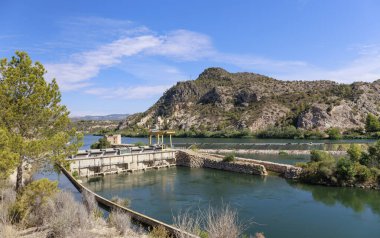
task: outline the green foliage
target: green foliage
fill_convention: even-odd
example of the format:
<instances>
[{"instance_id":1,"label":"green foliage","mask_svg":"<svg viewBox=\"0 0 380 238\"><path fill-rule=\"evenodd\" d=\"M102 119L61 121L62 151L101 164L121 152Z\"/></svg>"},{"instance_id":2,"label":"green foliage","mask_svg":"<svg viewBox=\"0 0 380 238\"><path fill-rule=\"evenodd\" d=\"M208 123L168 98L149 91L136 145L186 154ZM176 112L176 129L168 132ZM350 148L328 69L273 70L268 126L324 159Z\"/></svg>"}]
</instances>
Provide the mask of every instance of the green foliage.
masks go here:
<instances>
[{"instance_id":1,"label":"green foliage","mask_svg":"<svg viewBox=\"0 0 380 238\"><path fill-rule=\"evenodd\" d=\"M22 221L26 220L27 216L31 213L36 209L40 209L42 205L44 205L48 200L50 198L58 191L58 182L56 181L53 182L45 178L38 180L34 181L22 189L14 205L11 209L11 215L14 216L16 221Z\"/></svg>"},{"instance_id":2,"label":"green foliage","mask_svg":"<svg viewBox=\"0 0 380 238\"><path fill-rule=\"evenodd\" d=\"M0 180L2 180L7 179L10 175L15 169L18 163L19 158L18 154L12 152L10 148L11 148L11 139L12 137L8 134L6 130L0 128Z\"/></svg>"},{"instance_id":3,"label":"green foliage","mask_svg":"<svg viewBox=\"0 0 380 238\"><path fill-rule=\"evenodd\" d=\"M369 146L368 151L362 154L360 161L360 163L369 167L375 167L380 168L380 140L373 145Z\"/></svg>"},{"instance_id":4,"label":"green foliage","mask_svg":"<svg viewBox=\"0 0 380 238\"><path fill-rule=\"evenodd\" d=\"M311 153L311 162L318 162L331 160L335 159L331 156L332 155L324 151L317 150L313 150L309 153Z\"/></svg>"},{"instance_id":5,"label":"green foliage","mask_svg":"<svg viewBox=\"0 0 380 238\"><path fill-rule=\"evenodd\" d=\"M145 146L146 144L142 142L137 142L133 145L141 147L139 146Z\"/></svg>"},{"instance_id":6,"label":"green foliage","mask_svg":"<svg viewBox=\"0 0 380 238\"><path fill-rule=\"evenodd\" d=\"M366 119L366 123L365 128L367 132L376 132L380 131L380 122L378 118L372 114L368 114Z\"/></svg>"},{"instance_id":7,"label":"green foliage","mask_svg":"<svg viewBox=\"0 0 380 238\"><path fill-rule=\"evenodd\" d=\"M102 139L101 137L98 141L91 145L91 149L104 149L109 148L111 147L111 143L104 137Z\"/></svg>"},{"instance_id":8,"label":"green foliage","mask_svg":"<svg viewBox=\"0 0 380 238\"><path fill-rule=\"evenodd\" d=\"M307 163L298 164L296 165L303 168L303 172L301 175L301 181L319 184L338 185L342 185L369 184L380 183L380 170L379 166L380 162L380 140L376 143L368 147L368 151L364 152L361 145L351 145L347 151L349 157L336 159L329 154L323 151L311 151L311 160Z\"/></svg>"},{"instance_id":9,"label":"green foliage","mask_svg":"<svg viewBox=\"0 0 380 238\"><path fill-rule=\"evenodd\" d=\"M351 144L349 150L348 148L347 152L351 161L354 162L359 162L362 155L363 151L361 146L357 144Z\"/></svg>"},{"instance_id":10,"label":"green foliage","mask_svg":"<svg viewBox=\"0 0 380 238\"><path fill-rule=\"evenodd\" d=\"M81 146L79 142L80 140L74 129L70 129L70 124L69 113L66 107L61 104L61 95L55 79L50 84L43 78L46 72L42 64L38 62L33 63L29 56L24 52L16 52L16 55L9 60L5 59L0 59L0 127L8 133L11 143L8 147L9 151L15 154L18 159L18 173L16 187L19 191L22 185L22 163L27 162L32 165L41 164L36 162L48 161L53 162L62 162L67 156L73 154Z\"/></svg>"},{"instance_id":11,"label":"green foliage","mask_svg":"<svg viewBox=\"0 0 380 238\"><path fill-rule=\"evenodd\" d=\"M79 176L79 175L78 171L74 171L73 170L72 175L74 178L78 178Z\"/></svg>"},{"instance_id":12,"label":"green foliage","mask_svg":"<svg viewBox=\"0 0 380 238\"><path fill-rule=\"evenodd\" d=\"M337 140L342 139L342 135L340 129L338 128L331 128L326 131L330 139Z\"/></svg>"},{"instance_id":13,"label":"green foliage","mask_svg":"<svg viewBox=\"0 0 380 238\"><path fill-rule=\"evenodd\" d=\"M369 181L372 177L373 175L371 169L366 166L362 165L358 163L355 163L355 167L354 169L355 173L355 177L356 181L361 182L361 183Z\"/></svg>"},{"instance_id":14,"label":"green foliage","mask_svg":"<svg viewBox=\"0 0 380 238\"><path fill-rule=\"evenodd\" d=\"M279 153L277 153L281 156L285 156L289 154L288 153L284 151L279 151Z\"/></svg>"},{"instance_id":15,"label":"green foliage","mask_svg":"<svg viewBox=\"0 0 380 238\"><path fill-rule=\"evenodd\" d=\"M345 181L352 182L356 173L355 169L354 164L351 160L344 158L340 158L337 163L337 170L336 172L338 177L341 181Z\"/></svg>"},{"instance_id":16,"label":"green foliage","mask_svg":"<svg viewBox=\"0 0 380 238\"><path fill-rule=\"evenodd\" d=\"M223 159L223 162L234 162L235 160L236 159L234 154L227 154L229 155L225 155Z\"/></svg>"}]
</instances>

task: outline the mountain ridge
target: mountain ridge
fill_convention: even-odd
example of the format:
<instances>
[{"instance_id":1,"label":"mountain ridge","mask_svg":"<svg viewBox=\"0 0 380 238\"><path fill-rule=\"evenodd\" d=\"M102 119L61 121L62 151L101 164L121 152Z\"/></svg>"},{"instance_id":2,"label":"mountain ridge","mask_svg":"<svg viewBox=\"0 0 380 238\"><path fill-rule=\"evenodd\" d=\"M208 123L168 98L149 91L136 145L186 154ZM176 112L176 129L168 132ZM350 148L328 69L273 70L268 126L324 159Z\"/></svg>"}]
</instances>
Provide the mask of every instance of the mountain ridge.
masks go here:
<instances>
[{"instance_id":1,"label":"mountain ridge","mask_svg":"<svg viewBox=\"0 0 380 238\"><path fill-rule=\"evenodd\" d=\"M119 125L118 130L133 128L151 128L157 125L162 129L215 131L226 130L248 130L253 133L274 126L285 126L292 125L298 128L310 130L326 130L330 128L338 128L345 130L364 128L365 118L368 113L380 116L380 79L371 83L361 82L355 82L351 84L342 84L332 81L325 80L313 81L283 81L259 74L246 72L238 73L231 73L221 68L208 68L202 72L196 80L182 81L167 90L157 102L145 112L131 115Z\"/></svg>"}]
</instances>

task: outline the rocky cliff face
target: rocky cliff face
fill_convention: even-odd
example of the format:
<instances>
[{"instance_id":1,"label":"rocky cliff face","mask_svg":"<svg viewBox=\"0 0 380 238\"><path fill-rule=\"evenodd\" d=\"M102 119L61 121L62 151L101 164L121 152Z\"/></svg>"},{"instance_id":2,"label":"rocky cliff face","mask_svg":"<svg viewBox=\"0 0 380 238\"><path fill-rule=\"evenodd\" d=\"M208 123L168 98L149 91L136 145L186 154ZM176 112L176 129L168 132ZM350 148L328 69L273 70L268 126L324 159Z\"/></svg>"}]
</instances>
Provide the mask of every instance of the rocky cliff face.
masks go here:
<instances>
[{"instance_id":1,"label":"rocky cliff face","mask_svg":"<svg viewBox=\"0 0 380 238\"><path fill-rule=\"evenodd\" d=\"M300 128L324 130L333 127L345 129L364 127L364 119L368 113L380 115L380 80L370 83L339 84L332 81L282 81L258 74L248 73L230 73L220 68L209 68L199 75L198 79L191 81L179 82L171 88L146 112L133 115L119 125L119 129L131 127L151 127L158 125L164 129L190 129L215 131L220 130L238 130L247 129L253 132L272 126L293 125Z\"/></svg>"}]
</instances>

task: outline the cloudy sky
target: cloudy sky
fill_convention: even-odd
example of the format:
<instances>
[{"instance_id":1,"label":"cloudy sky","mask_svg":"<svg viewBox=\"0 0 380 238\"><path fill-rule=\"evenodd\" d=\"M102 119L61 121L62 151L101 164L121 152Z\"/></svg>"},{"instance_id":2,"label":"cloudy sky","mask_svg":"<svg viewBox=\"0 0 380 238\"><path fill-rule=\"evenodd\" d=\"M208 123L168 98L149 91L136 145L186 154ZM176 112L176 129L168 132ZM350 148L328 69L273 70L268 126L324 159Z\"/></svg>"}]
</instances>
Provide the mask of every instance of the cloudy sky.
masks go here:
<instances>
[{"instance_id":1,"label":"cloudy sky","mask_svg":"<svg viewBox=\"0 0 380 238\"><path fill-rule=\"evenodd\" d=\"M0 0L0 58L11 57L17 49L28 52L34 60L42 62L47 70L46 80L56 78L62 92L62 99L74 115L102 115L114 113L131 113L144 111L158 99L164 91L179 81L194 79L207 67L222 67L231 72L249 71L263 74L283 80L309 80L326 79L344 83L356 81L373 81L380 78L380 1L362 0L244 0L229 1L225 0L160 1L132 0L67 0L63 1L37 0L30 1Z\"/></svg>"}]
</instances>

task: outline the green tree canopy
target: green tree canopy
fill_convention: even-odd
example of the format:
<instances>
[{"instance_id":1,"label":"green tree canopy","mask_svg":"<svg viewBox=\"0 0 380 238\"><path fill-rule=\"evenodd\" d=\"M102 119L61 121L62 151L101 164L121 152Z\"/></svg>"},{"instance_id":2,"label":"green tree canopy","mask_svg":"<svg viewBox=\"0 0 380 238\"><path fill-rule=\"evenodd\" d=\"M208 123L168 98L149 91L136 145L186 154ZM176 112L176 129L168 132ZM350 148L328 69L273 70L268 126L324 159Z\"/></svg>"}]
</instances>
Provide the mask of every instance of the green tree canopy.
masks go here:
<instances>
[{"instance_id":1,"label":"green tree canopy","mask_svg":"<svg viewBox=\"0 0 380 238\"><path fill-rule=\"evenodd\" d=\"M366 123L365 128L367 132L375 132L380 131L380 122L377 117L372 114L368 114L366 119Z\"/></svg>"},{"instance_id":2,"label":"green tree canopy","mask_svg":"<svg viewBox=\"0 0 380 238\"><path fill-rule=\"evenodd\" d=\"M104 149L109 148L111 147L111 143L104 137L102 139L101 137L98 141L91 145L91 149Z\"/></svg>"},{"instance_id":3,"label":"green tree canopy","mask_svg":"<svg viewBox=\"0 0 380 238\"><path fill-rule=\"evenodd\" d=\"M73 153L78 149L80 138L76 133L74 129L70 129L70 124L69 113L66 107L61 104L61 95L57 84L55 80L49 83L43 78L46 72L42 64L38 62L33 63L27 53L23 52L17 52L10 60L4 59L0 59L0 126L8 135L11 145L8 146L11 153L16 157L17 163L17 178L16 187L18 191L22 185L23 166L26 164L37 165L46 161L55 162L63 162L66 156ZM1 158L3 161L7 159Z\"/></svg>"},{"instance_id":4,"label":"green tree canopy","mask_svg":"<svg viewBox=\"0 0 380 238\"><path fill-rule=\"evenodd\" d=\"M361 158L363 151L362 147L360 145L356 144L351 144L349 149L347 150L347 154L348 154L351 161L354 162L359 162Z\"/></svg>"}]
</instances>

